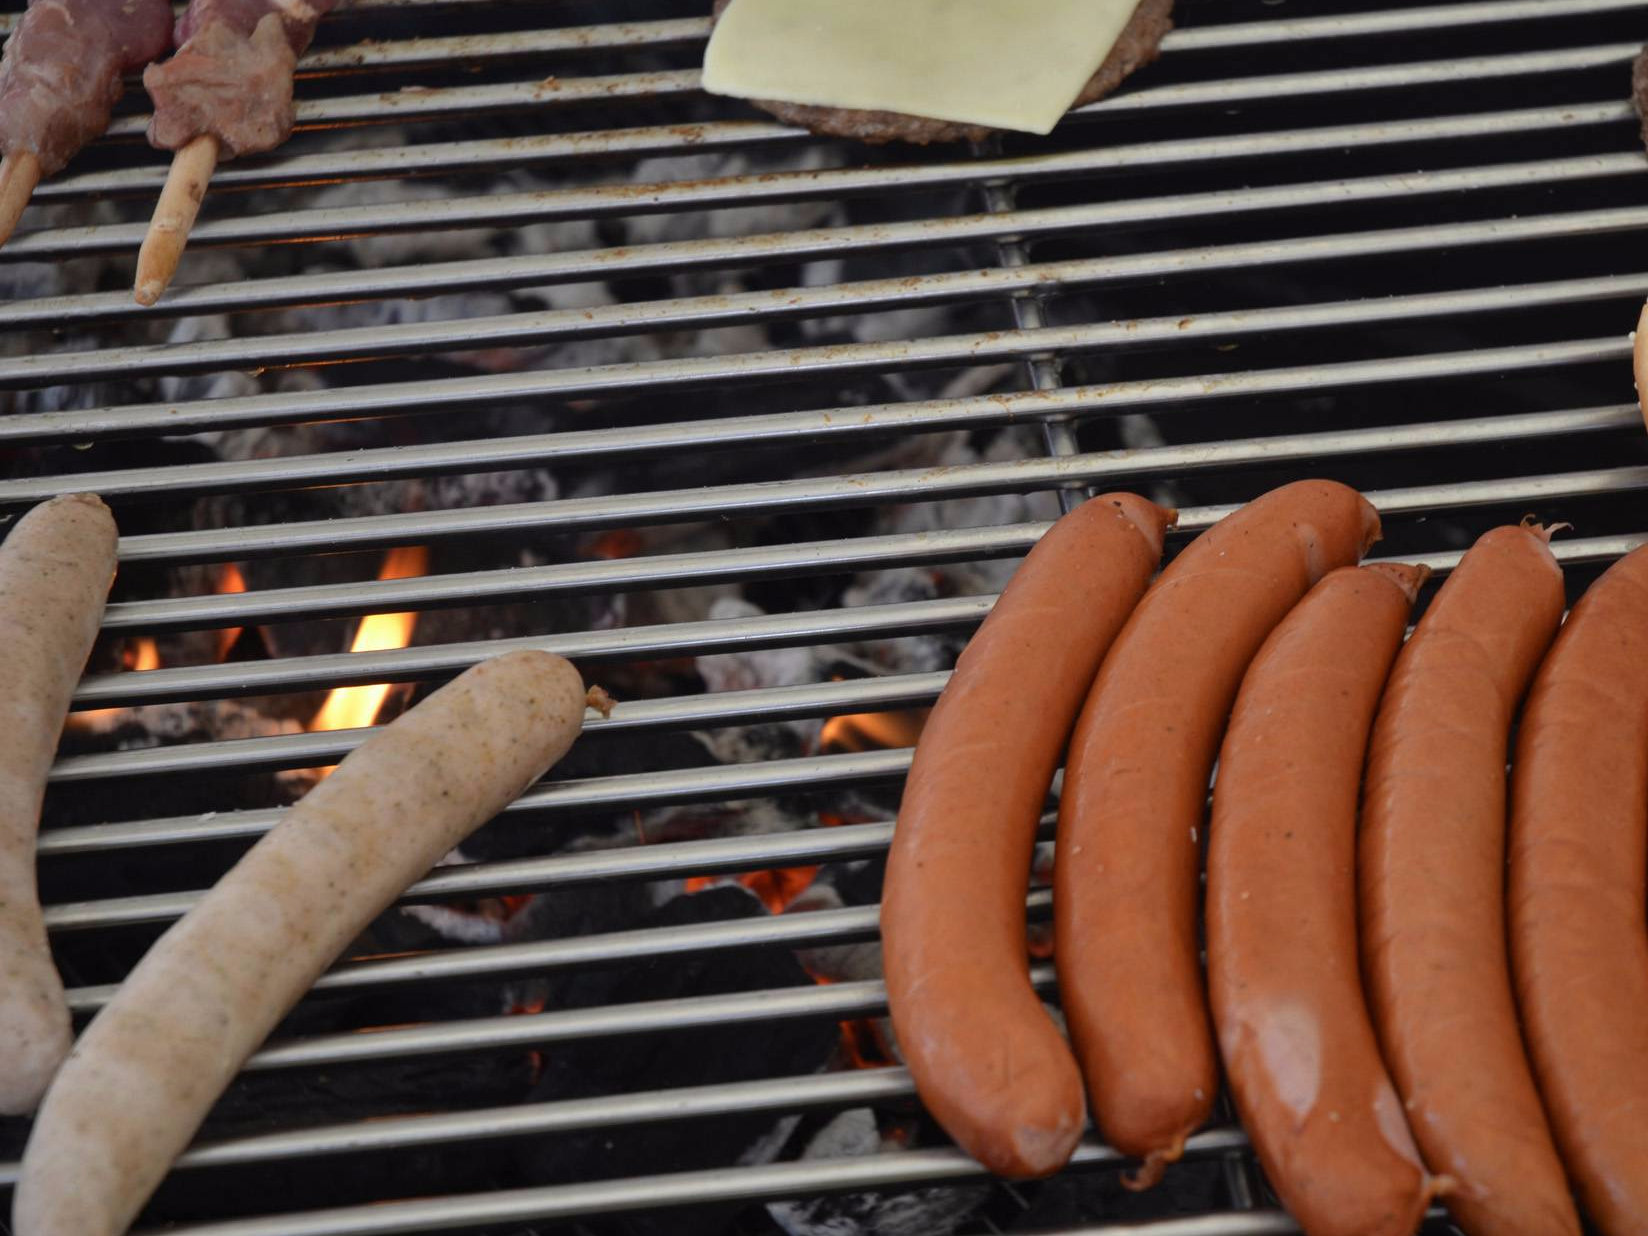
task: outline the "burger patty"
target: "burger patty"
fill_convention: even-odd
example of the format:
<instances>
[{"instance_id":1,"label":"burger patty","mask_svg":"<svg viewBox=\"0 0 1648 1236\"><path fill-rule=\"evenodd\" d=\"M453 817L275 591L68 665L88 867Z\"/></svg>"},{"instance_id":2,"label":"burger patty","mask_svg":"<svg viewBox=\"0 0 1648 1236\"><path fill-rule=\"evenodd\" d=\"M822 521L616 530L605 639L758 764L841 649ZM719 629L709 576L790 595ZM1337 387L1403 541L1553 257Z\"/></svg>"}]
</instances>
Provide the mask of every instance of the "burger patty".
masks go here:
<instances>
[{"instance_id":1,"label":"burger patty","mask_svg":"<svg viewBox=\"0 0 1648 1236\"><path fill-rule=\"evenodd\" d=\"M992 128L880 110L851 109L756 99L754 104L785 123L805 128L818 135L847 138L873 144L900 141L923 145L936 142L980 141L997 131ZM1172 27L1173 0L1142 0L1112 50L1075 99L1072 108L1091 103L1113 92L1131 73L1157 59L1162 39ZM731 0L714 0L714 13L717 18Z\"/></svg>"}]
</instances>

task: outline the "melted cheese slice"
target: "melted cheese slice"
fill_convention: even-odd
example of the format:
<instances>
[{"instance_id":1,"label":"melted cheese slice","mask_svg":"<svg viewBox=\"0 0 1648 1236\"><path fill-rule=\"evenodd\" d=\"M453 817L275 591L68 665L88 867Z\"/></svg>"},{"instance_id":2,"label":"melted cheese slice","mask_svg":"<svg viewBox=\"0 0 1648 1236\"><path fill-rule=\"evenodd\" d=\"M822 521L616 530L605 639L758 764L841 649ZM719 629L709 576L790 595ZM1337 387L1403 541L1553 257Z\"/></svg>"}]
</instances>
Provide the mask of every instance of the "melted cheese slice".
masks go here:
<instances>
[{"instance_id":1,"label":"melted cheese slice","mask_svg":"<svg viewBox=\"0 0 1648 1236\"><path fill-rule=\"evenodd\" d=\"M1049 133L1112 50L1140 0L826 0L733 0L719 18L705 54L703 85L709 93L844 108L888 110L935 119L1043 134Z\"/></svg>"}]
</instances>

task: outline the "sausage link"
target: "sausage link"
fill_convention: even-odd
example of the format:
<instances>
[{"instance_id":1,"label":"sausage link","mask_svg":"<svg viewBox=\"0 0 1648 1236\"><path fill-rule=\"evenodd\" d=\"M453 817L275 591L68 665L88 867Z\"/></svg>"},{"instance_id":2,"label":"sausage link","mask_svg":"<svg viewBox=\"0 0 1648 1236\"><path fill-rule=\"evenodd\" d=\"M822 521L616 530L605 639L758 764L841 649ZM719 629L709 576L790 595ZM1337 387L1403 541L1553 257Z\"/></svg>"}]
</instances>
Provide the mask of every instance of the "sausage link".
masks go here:
<instances>
[{"instance_id":1,"label":"sausage link","mask_svg":"<svg viewBox=\"0 0 1648 1236\"><path fill-rule=\"evenodd\" d=\"M35 872L36 839L45 784L74 689L98 632L116 563L116 526L106 506L94 495L78 494L53 499L25 514L0 546L0 717L0 1114L15 1115L32 1111L72 1043L70 1016L63 986L52 959L38 899Z\"/></svg>"},{"instance_id":2,"label":"sausage link","mask_svg":"<svg viewBox=\"0 0 1648 1236\"><path fill-rule=\"evenodd\" d=\"M963 655L922 734L907 782L889 858L881 918L889 1002L898 1042L928 1109L965 1150L999 1175L1022 1178L1047 1175L1065 1163L1080 1137L1085 1117L1080 1075L1069 1048L1028 981L1025 900L1037 823L1071 725L1102 658L1155 571L1172 513L1132 494L1108 494L1087 502L1055 524L1026 558Z\"/></svg>"},{"instance_id":3,"label":"sausage link","mask_svg":"<svg viewBox=\"0 0 1648 1236\"><path fill-rule=\"evenodd\" d=\"M1506 953L1505 903L1506 767L1510 729L1519 701L1562 616L1564 582L1542 528L1504 527L1489 531L1466 553L1399 655L1374 725L1364 792L1359 874L1363 972L1382 1049L1429 1169L1457 1181L1446 1202L1467 1232L1510 1236L1539 1233L1578 1234L1577 1217L1530 1072L1516 1020Z\"/></svg>"},{"instance_id":4,"label":"sausage link","mask_svg":"<svg viewBox=\"0 0 1648 1236\"><path fill-rule=\"evenodd\" d=\"M1522 721L1514 766L1509 886L1509 918L1514 974L1528 1045L1559 1146L1589 1216L1607 1236L1642 1233L1648 1223L1648 909L1644 886L1648 860L1648 550L1638 549L1607 570L1575 607L1535 680Z\"/></svg>"},{"instance_id":5,"label":"sausage link","mask_svg":"<svg viewBox=\"0 0 1648 1236\"><path fill-rule=\"evenodd\" d=\"M47 1093L25 1151L12 1210L16 1236L120 1236L245 1060L327 967L379 912L463 838L502 809L566 751L581 729L585 692L577 672L559 656L524 650L481 662L370 738L300 802L155 944L84 1033Z\"/></svg>"},{"instance_id":6,"label":"sausage link","mask_svg":"<svg viewBox=\"0 0 1648 1236\"><path fill-rule=\"evenodd\" d=\"M1207 866L1208 985L1227 1080L1269 1180L1308 1236L1412 1236L1437 1188L1424 1169L1375 1039L1358 972L1355 897L1356 816L1363 764L1373 717L1426 568L1382 565L1334 570L1272 632L1245 675L1220 753Z\"/></svg>"},{"instance_id":7,"label":"sausage link","mask_svg":"<svg viewBox=\"0 0 1648 1236\"><path fill-rule=\"evenodd\" d=\"M1378 513L1355 490L1329 481L1303 481L1274 490L1224 519L1187 547L1153 584L1111 648L1076 727L1067 764L1055 866L1055 949L1063 1006L1097 1122L1113 1146L1147 1161L1133 1187L1151 1185L1211 1110L1215 1092L1215 1056L1200 968L1197 934L1199 838L1212 763L1243 674L1264 639L1299 599L1330 569L1354 563L1379 534Z\"/></svg>"}]
</instances>

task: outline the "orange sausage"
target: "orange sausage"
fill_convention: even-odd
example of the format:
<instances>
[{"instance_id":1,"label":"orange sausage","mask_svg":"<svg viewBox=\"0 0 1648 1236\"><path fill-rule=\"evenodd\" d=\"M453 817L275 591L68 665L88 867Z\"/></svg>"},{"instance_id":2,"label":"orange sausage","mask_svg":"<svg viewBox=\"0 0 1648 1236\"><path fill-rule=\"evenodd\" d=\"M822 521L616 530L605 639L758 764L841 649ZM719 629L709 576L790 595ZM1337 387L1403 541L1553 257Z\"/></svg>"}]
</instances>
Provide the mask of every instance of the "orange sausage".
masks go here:
<instances>
[{"instance_id":1,"label":"orange sausage","mask_svg":"<svg viewBox=\"0 0 1648 1236\"><path fill-rule=\"evenodd\" d=\"M1011 1177L1041 1177L1058 1169L1072 1153L1085 1123L1081 1081L1071 1052L1028 981L1025 901L1037 823L1070 726L1103 656L1154 572L1173 514L1131 494L1110 494L1088 501L1054 525L1027 557L961 658L920 739L904 793L888 864L881 917L888 996L897 1039L928 1110L963 1148L995 1173Z\"/></svg>"},{"instance_id":2,"label":"orange sausage","mask_svg":"<svg viewBox=\"0 0 1648 1236\"><path fill-rule=\"evenodd\" d=\"M1331 481L1304 481L1272 491L1218 523L1184 550L1151 587L1113 646L1097 677L1072 739L1059 822L1055 877L1055 950L1064 1010L1099 1127L1116 1148L1147 1161L1134 1187L1152 1184L1210 1112L1216 1091L1215 1056L1199 962L1197 931L1199 838L1211 768L1242 675L1267 635L1318 579L1336 567L1354 563L1379 534L1378 514L1356 491Z\"/></svg>"},{"instance_id":3,"label":"orange sausage","mask_svg":"<svg viewBox=\"0 0 1648 1236\"><path fill-rule=\"evenodd\" d=\"M1412 1236L1437 1188L1424 1169L1375 1039L1358 972L1355 899L1356 813L1363 763L1374 715L1426 568L1382 565L1334 570L1274 630L1245 675L1222 747L1213 803L1207 873L1208 982L1213 1015L1229 1084L1269 1180L1308 1236Z\"/></svg>"},{"instance_id":4,"label":"orange sausage","mask_svg":"<svg viewBox=\"0 0 1648 1236\"><path fill-rule=\"evenodd\" d=\"M1385 1057L1429 1168L1458 1182L1447 1203L1466 1231L1487 1236L1578 1232L1578 1222L1519 1036L1506 955L1504 885L1507 745L1516 707L1562 616L1562 574L1539 527L1501 527L1486 534L1466 553L1398 658L1376 719L1367 768L1359 859L1362 961L1367 992Z\"/></svg>"},{"instance_id":5,"label":"orange sausage","mask_svg":"<svg viewBox=\"0 0 1648 1236\"><path fill-rule=\"evenodd\" d=\"M1514 773L1509 886L1509 918L1514 975L1529 1048L1562 1155L1591 1219L1609 1236L1643 1232L1648 1216L1648 936L1644 870L1648 870L1648 551L1638 550L1611 567L1577 604L1538 674L1523 718Z\"/></svg>"}]
</instances>

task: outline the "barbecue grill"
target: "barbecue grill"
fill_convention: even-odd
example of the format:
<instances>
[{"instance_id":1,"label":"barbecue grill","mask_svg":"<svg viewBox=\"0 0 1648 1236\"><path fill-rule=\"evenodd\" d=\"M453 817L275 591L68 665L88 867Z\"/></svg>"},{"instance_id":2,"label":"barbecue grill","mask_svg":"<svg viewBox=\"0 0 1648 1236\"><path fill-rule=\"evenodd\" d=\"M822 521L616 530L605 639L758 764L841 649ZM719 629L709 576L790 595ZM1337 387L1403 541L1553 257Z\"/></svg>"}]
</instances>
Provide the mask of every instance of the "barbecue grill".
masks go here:
<instances>
[{"instance_id":1,"label":"barbecue grill","mask_svg":"<svg viewBox=\"0 0 1648 1236\"><path fill-rule=\"evenodd\" d=\"M911 750L904 740L819 741L820 719L919 717L1007 572L1058 512L1101 488L1138 488L1183 510L1174 546L1275 483L1320 474L1361 486L1386 517L1385 554L1447 571L1478 532L1528 513L1574 526L1555 543L1573 594L1647 535L1648 452L1630 384L1627 335L1648 285L1631 238L1648 230L1648 171L1629 98L1629 66L1648 31L1641 1L1182 0L1160 63L1041 140L1007 135L977 147L872 149L813 137L696 90L706 4L556 0L353 0L300 63L298 136L276 155L219 168L176 286L152 309L131 303L129 270L166 163L141 143L143 94L132 91L109 136L49 183L0 257L0 504L8 515L71 488L101 492L122 518L122 576L49 793L40 870L76 1014L94 1013L136 957L296 796L295 771L335 764L366 731L304 729L322 693L360 684L430 684L512 646L561 651L621 698L610 718L590 721L577 767L528 791L475 847L410 890L408 923L481 922L479 944L387 934L329 973L225 1102L239 1114L187 1154L148 1216L198 1236L328 1236L451 1231L815 1231L811 1199L905 1197L910 1231L1097 1230L1142 1215L1163 1234L1287 1232L1232 1116L1199 1133L1152 1203L1119 1201L1116 1154L1089 1141L1057 1185L993 1184L923 1123L896 1063L725 1076L712 1055L661 1089L618 1080L524 1102L559 1052L651 1043L662 1053L880 1017L885 993L873 976L562 1003L583 973L623 976L861 946L875 939L874 877ZM535 1173L535 1146L645 1134L690 1143L715 1120L757 1118L774 1133L722 1162L676 1171L639 1158L594 1179ZM683 880L817 867L870 890L779 913L668 922L655 911ZM898 1112L904 1142L875 1125L838 1154L801 1152L850 1111ZM349 650L361 617L417 614L407 646ZM843 1232L901 1231L869 1204L832 1213ZM386 549L424 547L429 573L380 572ZM556 908L604 896L623 909L561 923ZM0 1157L15 1159L27 1125L0 1120ZM537 898L530 932L495 909Z\"/></svg>"}]
</instances>

